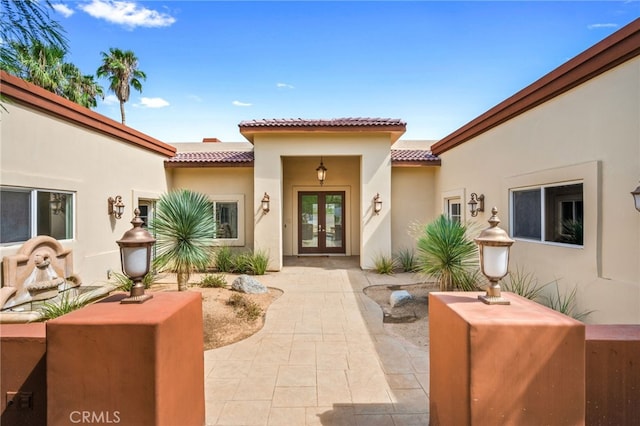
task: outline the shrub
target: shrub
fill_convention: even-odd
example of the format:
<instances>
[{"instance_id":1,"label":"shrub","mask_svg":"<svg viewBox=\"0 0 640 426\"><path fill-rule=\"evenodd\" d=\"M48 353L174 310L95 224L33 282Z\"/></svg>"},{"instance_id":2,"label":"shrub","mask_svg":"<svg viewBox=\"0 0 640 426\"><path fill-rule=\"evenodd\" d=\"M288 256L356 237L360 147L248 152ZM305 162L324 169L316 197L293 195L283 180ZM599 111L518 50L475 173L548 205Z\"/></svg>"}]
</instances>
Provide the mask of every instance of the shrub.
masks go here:
<instances>
[{"instance_id":1,"label":"shrub","mask_svg":"<svg viewBox=\"0 0 640 426\"><path fill-rule=\"evenodd\" d=\"M267 269L269 261L269 256L266 251L259 250L251 253L250 258L250 269L252 274L257 275L264 275Z\"/></svg>"},{"instance_id":2,"label":"shrub","mask_svg":"<svg viewBox=\"0 0 640 426\"><path fill-rule=\"evenodd\" d=\"M555 287L555 292L546 297L546 306L563 314L571 317L577 320L581 321L593 312L592 310L576 312L576 299L577 287L574 287L570 292L561 294L556 280L554 281Z\"/></svg>"},{"instance_id":3,"label":"shrub","mask_svg":"<svg viewBox=\"0 0 640 426\"><path fill-rule=\"evenodd\" d=\"M233 306L237 316L241 318L245 319L249 321L254 321L261 316L263 312L259 305L245 296L238 293L234 293L228 300L227 304Z\"/></svg>"},{"instance_id":4,"label":"shrub","mask_svg":"<svg viewBox=\"0 0 640 426\"><path fill-rule=\"evenodd\" d=\"M90 300L86 300L79 297L70 297L67 290L60 298L57 302L49 301L43 303L40 309L41 317L44 321L56 318L81 308L88 304Z\"/></svg>"},{"instance_id":5,"label":"shrub","mask_svg":"<svg viewBox=\"0 0 640 426\"><path fill-rule=\"evenodd\" d=\"M226 246L222 246L217 250L215 259L216 267L219 272L233 272L234 264L233 257L233 253L230 247Z\"/></svg>"},{"instance_id":6,"label":"shrub","mask_svg":"<svg viewBox=\"0 0 640 426\"><path fill-rule=\"evenodd\" d=\"M542 292L550 283L539 285L537 280L531 272L526 272L521 268L516 268L515 271L510 271L505 279L501 282L501 286L505 291L509 291L531 300L535 300L540 298Z\"/></svg>"},{"instance_id":7,"label":"shrub","mask_svg":"<svg viewBox=\"0 0 640 426\"><path fill-rule=\"evenodd\" d=\"M251 253L240 253L232 258L232 272L243 274L251 274Z\"/></svg>"},{"instance_id":8,"label":"shrub","mask_svg":"<svg viewBox=\"0 0 640 426\"><path fill-rule=\"evenodd\" d=\"M389 275L393 274L395 269L397 265L395 260L391 257L383 255L377 255L374 259L374 271L379 274Z\"/></svg>"},{"instance_id":9,"label":"shrub","mask_svg":"<svg viewBox=\"0 0 640 426\"><path fill-rule=\"evenodd\" d=\"M133 285L133 281L125 275L117 272L112 272L113 279L115 280L115 284L117 285L116 289L123 291L130 292ZM143 283L145 289L150 288L153 283L158 280L158 275L150 272L143 278L142 284Z\"/></svg>"},{"instance_id":10,"label":"shrub","mask_svg":"<svg viewBox=\"0 0 640 426\"><path fill-rule=\"evenodd\" d=\"M227 282L224 274L208 274L203 276L200 282L199 281L199 286L205 288L223 288L227 286Z\"/></svg>"},{"instance_id":11,"label":"shrub","mask_svg":"<svg viewBox=\"0 0 640 426\"><path fill-rule=\"evenodd\" d=\"M397 262L401 267L404 272L415 272L417 268L416 264L416 260L414 250L406 248L400 250L396 255Z\"/></svg>"}]
</instances>

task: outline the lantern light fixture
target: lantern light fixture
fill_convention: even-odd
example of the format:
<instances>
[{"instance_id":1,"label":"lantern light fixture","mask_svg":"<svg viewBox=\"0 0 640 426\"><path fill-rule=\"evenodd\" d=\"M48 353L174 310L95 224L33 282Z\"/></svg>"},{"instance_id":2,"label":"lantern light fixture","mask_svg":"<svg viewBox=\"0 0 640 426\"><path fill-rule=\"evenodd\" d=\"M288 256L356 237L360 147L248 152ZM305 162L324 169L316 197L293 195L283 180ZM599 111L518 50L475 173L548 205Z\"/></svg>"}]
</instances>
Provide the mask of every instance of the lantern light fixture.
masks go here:
<instances>
[{"instance_id":1,"label":"lantern light fixture","mask_svg":"<svg viewBox=\"0 0 640 426\"><path fill-rule=\"evenodd\" d=\"M377 193L373 200L374 208L374 212L377 216L381 211L382 209L382 204L383 202L381 197L379 193Z\"/></svg>"},{"instance_id":2,"label":"lantern light fixture","mask_svg":"<svg viewBox=\"0 0 640 426\"><path fill-rule=\"evenodd\" d=\"M134 226L129 230L125 232L120 240L116 241L120 248L122 272L133 282L130 292L130 296L121 300L121 303L128 304L137 304L142 303L152 298L153 296L144 292L143 279L150 269L152 248L156 241L145 228L142 227L144 222L140 217L140 210L135 208L134 217L131 223Z\"/></svg>"},{"instance_id":3,"label":"lantern light fixture","mask_svg":"<svg viewBox=\"0 0 640 426\"><path fill-rule=\"evenodd\" d=\"M470 201L468 203L470 209L470 213L472 217L476 217L478 214L478 212L484 212L484 202L485 198L484 194L471 193L470 197Z\"/></svg>"},{"instance_id":4,"label":"lantern light fixture","mask_svg":"<svg viewBox=\"0 0 640 426\"><path fill-rule=\"evenodd\" d=\"M120 219L124 212L125 205L122 200L122 196L118 195L117 196L108 198L108 215L112 216L116 219Z\"/></svg>"},{"instance_id":5,"label":"lantern light fixture","mask_svg":"<svg viewBox=\"0 0 640 426\"><path fill-rule=\"evenodd\" d=\"M492 215L489 221L490 227L483 230L479 236L474 240L479 247L480 264L482 273L489 279L490 284L487 288L486 295L477 296L480 300L487 304L491 304L510 305L509 300L501 296L501 292L499 280L508 274L509 254L510 248L514 241L508 235L506 231L497 226L501 222L497 215L497 207L492 208Z\"/></svg>"},{"instance_id":6,"label":"lantern light fixture","mask_svg":"<svg viewBox=\"0 0 640 426\"><path fill-rule=\"evenodd\" d=\"M266 214L270 211L270 199L269 195L265 192L263 197L261 201L261 205L263 213Z\"/></svg>"},{"instance_id":7,"label":"lantern light fixture","mask_svg":"<svg viewBox=\"0 0 640 426\"><path fill-rule=\"evenodd\" d=\"M323 158L321 157L320 165L316 168L317 175L317 179L319 180L321 186L322 186L326 178L327 169L324 165L323 162Z\"/></svg>"},{"instance_id":8,"label":"lantern light fixture","mask_svg":"<svg viewBox=\"0 0 640 426\"><path fill-rule=\"evenodd\" d=\"M633 195L635 207L640 213L640 184L635 190L631 192L632 197Z\"/></svg>"}]
</instances>

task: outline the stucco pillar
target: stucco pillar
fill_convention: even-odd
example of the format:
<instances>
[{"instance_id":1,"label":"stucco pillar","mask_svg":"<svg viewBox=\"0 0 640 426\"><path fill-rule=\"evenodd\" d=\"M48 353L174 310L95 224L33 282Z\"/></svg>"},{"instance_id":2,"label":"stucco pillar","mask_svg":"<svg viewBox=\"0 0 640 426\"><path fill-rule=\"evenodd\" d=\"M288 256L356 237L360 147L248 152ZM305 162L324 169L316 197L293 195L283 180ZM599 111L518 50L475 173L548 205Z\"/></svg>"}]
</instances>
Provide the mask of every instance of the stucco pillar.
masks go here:
<instances>
[{"instance_id":1,"label":"stucco pillar","mask_svg":"<svg viewBox=\"0 0 640 426\"><path fill-rule=\"evenodd\" d=\"M282 162L278 151L256 144L254 151L255 160L254 165L254 209L252 213L254 218L254 242L253 246L255 251L265 251L269 256L269 270L278 271L282 269L283 246L282 241ZM261 201L266 192L270 199L270 209L268 213L263 213Z\"/></svg>"},{"instance_id":2,"label":"stucco pillar","mask_svg":"<svg viewBox=\"0 0 640 426\"><path fill-rule=\"evenodd\" d=\"M361 229L360 252L360 265L364 270L373 268L375 258L381 256L391 256L391 163L390 152L387 144L383 149L369 150L361 158ZM377 215L374 211L374 198L378 193L383 202L381 211ZM401 208L401 206L393 206L393 208Z\"/></svg>"}]
</instances>

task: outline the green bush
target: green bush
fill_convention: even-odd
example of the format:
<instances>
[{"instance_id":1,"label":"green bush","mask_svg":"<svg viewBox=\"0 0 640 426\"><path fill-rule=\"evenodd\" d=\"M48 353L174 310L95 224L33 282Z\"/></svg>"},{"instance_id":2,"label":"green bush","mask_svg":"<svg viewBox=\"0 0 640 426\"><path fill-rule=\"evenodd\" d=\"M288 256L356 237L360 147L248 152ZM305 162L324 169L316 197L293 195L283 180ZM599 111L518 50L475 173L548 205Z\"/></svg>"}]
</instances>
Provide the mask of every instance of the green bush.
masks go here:
<instances>
[{"instance_id":1,"label":"green bush","mask_svg":"<svg viewBox=\"0 0 640 426\"><path fill-rule=\"evenodd\" d=\"M232 272L242 274L252 274L251 263L252 263L251 254L249 253L239 253L232 258Z\"/></svg>"},{"instance_id":2,"label":"green bush","mask_svg":"<svg viewBox=\"0 0 640 426\"><path fill-rule=\"evenodd\" d=\"M227 282L224 274L208 274L203 276L200 282L199 281L199 286L205 288L222 288L227 287Z\"/></svg>"},{"instance_id":3,"label":"green bush","mask_svg":"<svg viewBox=\"0 0 640 426\"><path fill-rule=\"evenodd\" d=\"M516 268L515 271L510 271L505 279L500 283L503 290L511 292L531 300L536 300L540 298L543 291L550 283L539 285L537 280L531 272L526 272L521 268Z\"/></svg>"},{"instance_id":4,"label":"green bush","mask_svg":"<svg viewBox=\"0 0 640 426\"><path fill-rule=\"evenodd\" d=\"M256 275L264 275L267 269L269 261L269 255L265 251L259 250L260 251L255 251L250 254L250 260L249 262L250 266L251 274Z\"/></svg>"},{"instance_id":5,"label":"green bush","mask_svg":"<svg viewBox=\"0 0 640 426\"><path fill-rule=\"evenodd\" d=\"M243 295L238 293L234 293L228 300L227 304L233 306L237 316L240 318L245 319L249 321L254 321L261 316L263 312L259 305Z\"/></svg>"},{"instance_id":6,"label":"green bush","mask_svg":"<svg viewBox=\"0 0 640 426\"><path fill-rule=\"evenodd\" d=\"M111 274L117 286L115 290L130 292L131 288L133 285L133 281L125 275L117 272L112 272ZM142 284L143 283L145 289L150 288L153 283L158 280L158 275L150 272L143 278Z\"/></svg>"},{"instance_id":7,"label":"green bush","mask_svg":"<svg viewBox=\"0 0 640 426\"><path fill-rule=\"evenodd\" d=\"M379 254L374 259L374 271L379 274L392 275L394 271L397 266L396 260L389 256Z\"/></svg>"},{"instance_id":8,"label":"green bush","mask_svg":"<svg viewBox=\"0 0 640 426\"><path fill-rule=\"evenodd\" d=\"M78 297L73 298L69 296L69 292L67 290L60 298L58 302L54 302L50 301L44 302L39 310L41 314L41 319L44 321L53 319L69 313L81 308L88 304L90 300L85 300Z\"/></svg>"},{"instance_id":9,"label":"green bush","mask_svg":"<svg viewBox=\"0 0 640 426\"><path fill-rule=\"evenodd\" d=\"M230 247L226 246L223 246L218 249L216 253L215 260L216 267L219 272L233 272L234 266L234 256L232 251Z\"/></svg>"},{"instance_id":10,"label":"green bush","mask_svg":"<svg viewBox=\"0 0 640 426\"><path fill-rule=\"evenodd\" d=\"M574 287L571 291L561 294L556 280L554 281L555 287L555 292L545 298L546 302L545 305L552 309L577 320L581 321L594 311L576 311L576 299L577 287Z\"/></svg>"}]
</instances>

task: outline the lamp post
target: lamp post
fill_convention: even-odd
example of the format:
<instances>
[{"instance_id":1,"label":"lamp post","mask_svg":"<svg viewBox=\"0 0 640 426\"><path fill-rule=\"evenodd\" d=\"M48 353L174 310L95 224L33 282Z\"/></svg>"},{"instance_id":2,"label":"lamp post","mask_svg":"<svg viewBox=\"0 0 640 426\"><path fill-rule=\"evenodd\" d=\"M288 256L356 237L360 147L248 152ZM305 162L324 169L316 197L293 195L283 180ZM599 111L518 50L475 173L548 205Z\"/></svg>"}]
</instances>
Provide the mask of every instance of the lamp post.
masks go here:
<instances>
[{"instance_id":1,"label":"lamp post","mask_svg":"<svg viewBox=\"0 0 640 426\"><path fill-rule=\"evenodd\" d=\"M154 296L144 293L144 286L142 282L145 275L149 272L150 266L152 246L156 243L156 239L152 237L146 229L142 228L143 221L140 217L140 210L135 208L134 217L131 223L133 227L124 233L121 239L116 242L120 248L122 270L125 275L133 281L133 284L130 291L130 296L122 300L121 303L142 303Z\"/></svg>"},{"instance_id":2,"label":"lamp post","mask_svg":"<svg viewBox=\"0 0 640 426\"><path fill-rule=\"evenodd\" d=\"M498 227L500 220L497 216L497 210L494 206L492 210L492 215L489 221L490 227L482 231L480 235L474 240L479 246L480 261L482 273L489 279L490 283L485 295L477 297L486 304L497 304L506 305L510 304L509 300L502 297L499 282L508 272L509 255L510 247L514 242L502 228Z\"/></svg>"}]
</instances>

